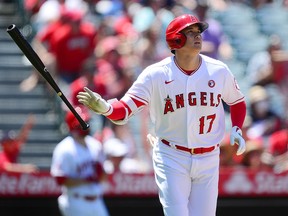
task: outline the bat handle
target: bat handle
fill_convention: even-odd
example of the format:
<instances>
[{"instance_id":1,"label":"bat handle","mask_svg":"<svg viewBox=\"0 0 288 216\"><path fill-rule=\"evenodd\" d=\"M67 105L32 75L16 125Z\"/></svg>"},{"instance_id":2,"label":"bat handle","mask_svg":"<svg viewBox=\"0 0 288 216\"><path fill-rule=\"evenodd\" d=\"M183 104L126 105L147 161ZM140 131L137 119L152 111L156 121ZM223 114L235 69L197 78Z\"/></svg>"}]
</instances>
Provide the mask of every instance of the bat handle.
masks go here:
<instances>
[{"instance_id":1,"label":"bat handle","mask_svg":"<svg viewBox=\"0 0 288 216\"><path fill-rule=\"evenodd\" d=\"M75 109L70 110L72 111L80 124L83 130L87 130L90 126L87 122L84 121L81 117L75 110Z\"/></svg>"},{"instance_id":2,"label":"bat handle","mask_svg":"<svg viewBox=\"0 0 288 216\"><path fill-rule=\"evenodd\" d=\"M83 130L87 130L90 126L89 124L83 121L83 123L80 122L81 126Z\"/></svg>"},{"instance_id":3,"label":"bat handle","mask_svg":"<svg viewBox=\"0 0 288 216\"><path fill-rule=\"evenodd\" d=\"M58 97L59 95L61 99L62 97L62 99L67 106L74 115L80 124L83 130L87 130L90 126L87 122L85 122L74 108L67 99L64 94L63 95L61 91L60 91L57 93Z\"/></svg>"}]
</instances>

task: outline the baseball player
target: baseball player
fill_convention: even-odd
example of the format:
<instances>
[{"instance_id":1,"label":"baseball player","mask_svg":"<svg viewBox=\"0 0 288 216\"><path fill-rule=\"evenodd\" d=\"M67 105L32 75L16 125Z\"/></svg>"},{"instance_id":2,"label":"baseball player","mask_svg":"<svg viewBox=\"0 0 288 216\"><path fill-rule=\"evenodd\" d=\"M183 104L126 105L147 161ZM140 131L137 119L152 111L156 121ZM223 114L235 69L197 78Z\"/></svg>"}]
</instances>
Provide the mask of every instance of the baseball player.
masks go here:
<instances>
[{"instance_id":1,"label":"baseball player","mask_svg":"<svg viewBox=\"0 0 288 216\"><path fill-rule=\"evenodd\" d=\"M103 199L103 185L100 183L103 181L105 174L103 171L102 165L104 161L104 156L101 143L93 137L89 135L89 130L82 130L78 121L74 115L69 111L67 114L65 119L69 129L70 135L63 139L55 148L53 152L51 168L51 174L62 187L62 193L58 199L58 204L60 211L63 216L108 216L109 214ZM88 121L90 117L89 116L88 110L82 109L76 106L76 110L83 119L83 120Z\"/></svg>"},{"instance_id":2,"label":"baseball player","mask_svg":"<svg viewBox=\"0 0 288 216\"><path fill-rule=\"evenodd\" d=\"M246 113L246 103L233 75L224 63L201 54L202 38L200 34L208 28L207 22L200 22L197 17L187 14L174 18L166 30L166 41L173 55L145 68L124 96L120 101L114 100L105 101L100 95L86 88L76 96L79 101L97 113L105 116L116 124L125 124L128 120L145 106L149 106L151 120L155 128L156 141L153 147L153 164L155 175L155 179L159 189L159 197L165 216L215 216L218 195L219 161L219 144L225 135L225 125L223 101L230 105L232 126L230 139L232 145L237 142L237 156L245 152L245 141L242 137L241 129Z\"/></svg>"}]
</instances>

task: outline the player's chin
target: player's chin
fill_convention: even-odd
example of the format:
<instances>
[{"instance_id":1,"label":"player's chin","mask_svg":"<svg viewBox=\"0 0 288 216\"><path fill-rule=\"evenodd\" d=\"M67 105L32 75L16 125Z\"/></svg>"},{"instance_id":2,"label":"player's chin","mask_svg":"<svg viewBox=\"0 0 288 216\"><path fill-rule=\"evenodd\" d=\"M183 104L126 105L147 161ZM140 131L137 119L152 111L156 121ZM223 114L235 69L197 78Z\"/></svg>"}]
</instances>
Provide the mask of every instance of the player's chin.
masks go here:
<instances>
[{"instance_id":1,"label":"player's chin","mask_svg":"<svg viewBox=\"0 0 288 216\"><path fill-rule=\"evenodd\" d=\"M194 45L193 48L194 52L195 51L201 52L202 46L200 45Z\"/></svg>"},{"instance_id":2,"label":"player's chin","mask_svg":"<svg viewBox=\"0 0 288 216\"><path fill-rule=\"evenodd\" d=\"M197 48L200 49L202 48L202 43L200 42L194 42L193 46L196 50Z\"/></svg>"}]
</instances>

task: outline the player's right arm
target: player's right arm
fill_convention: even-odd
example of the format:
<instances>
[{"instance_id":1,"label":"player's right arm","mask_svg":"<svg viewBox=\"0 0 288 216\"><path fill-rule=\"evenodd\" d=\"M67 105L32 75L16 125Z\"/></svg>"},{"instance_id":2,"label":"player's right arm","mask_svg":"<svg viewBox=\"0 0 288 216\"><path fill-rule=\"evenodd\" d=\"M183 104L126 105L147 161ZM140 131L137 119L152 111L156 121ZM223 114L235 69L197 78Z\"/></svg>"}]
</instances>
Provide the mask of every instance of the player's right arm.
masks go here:
<instances>
[{"instance_id":1,"label":"player's right arm","mask_svg":"<svg viewBox=\"0 0 288 216\"><path fill-rule=\"evenodd\" d=\"M117 124L123 124L127 123L128 119L131 115L133 113L137 110L141 109L145 104L142 102L134 98L130 98L130 97L127 99L128 96L123 96L126 97L126 101L129 101L129 105L123 100L117 101L119 100L110 100L111 102L110 103L103 99L100 95L96 93L91 91L89 88L85 87L83 92L79 92L77 96L79 102L83 104L95 112L95 113L104 115L114 123Z\"/></svg>"},{"instance_id":2,"label":"player's right arm","mask_svg":"<svg viewBox=\"0 0 288 216\"><path fill-rule=\"evenodd\" d=\"M151 98L153 86L153 80L155 80L155 74L158 74L158 77L163 74L163 67L161 67L162 63L160 66L156 65L148 67L142 71L133 84L123 97L119 101L116 99L112 99L107 101L103 99L100 95L92 91L86 87L84 87L84 91L78 93L77 98L79 102L98 114L104 115L114 123L120 125L126 124L129 118L138 112L143 109L144 106L148 104Z\"/></svg>"}]
</instances>

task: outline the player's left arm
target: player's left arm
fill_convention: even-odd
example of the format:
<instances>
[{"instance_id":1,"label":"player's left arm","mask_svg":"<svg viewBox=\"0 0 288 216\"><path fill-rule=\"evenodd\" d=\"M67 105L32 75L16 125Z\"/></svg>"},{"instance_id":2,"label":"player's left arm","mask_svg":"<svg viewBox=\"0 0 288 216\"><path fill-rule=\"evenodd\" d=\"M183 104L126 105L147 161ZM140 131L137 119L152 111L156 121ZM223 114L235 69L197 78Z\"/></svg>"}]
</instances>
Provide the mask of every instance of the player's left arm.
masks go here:
<instances>
[{"instance_id":1,"label":"player's left arm","mask_svg":"<svg viewBox=\"0 0 288 216\"><path fill-rule=\"evenodd\" d=\"M246 103L247 102L243 101L236 104L230 106L230 113L231 117L232 127L236 126L240 128L242 128L245 119L246 113Z\"/></svg>"},{"instance_id":2,"label":"player's left arm","mask_svg":"<svg viewBox=\"0 0 288 216\"><path fill-rule=\"evenodd\" d=\"M230 112L232 125L232 129L230 135L230 144L233 145L236 143L238 146L237 153L235 154L239 155L243 154L245 152L246 148L246 144L244 139L242 136L242 131L241 129L243 125L245 119L246 113L246 105L245 101L243 101L236 104L230 106Z\"/></svg>"},{"instance_id":3,"label":"player's left arm","mask_svg":"<svg viewBox=\"0 0 288 216\"><path fill-rule=\"evenodd\" d=\"M241 91L239 86L235 78L227 66L226 68L226 73L227 71L225 78L224 91L222 96L224 100L230 107L230 113L232 125L232 127L230 135L230 144L233 145L236 143L238 146L237 153L235 154L240 155L244 153L246 149L246 145L245 141L242 136L242 131L241 129L243 125L245 119L246 113L246 108L245 97Z\"/></svg>"}]
</instances>

